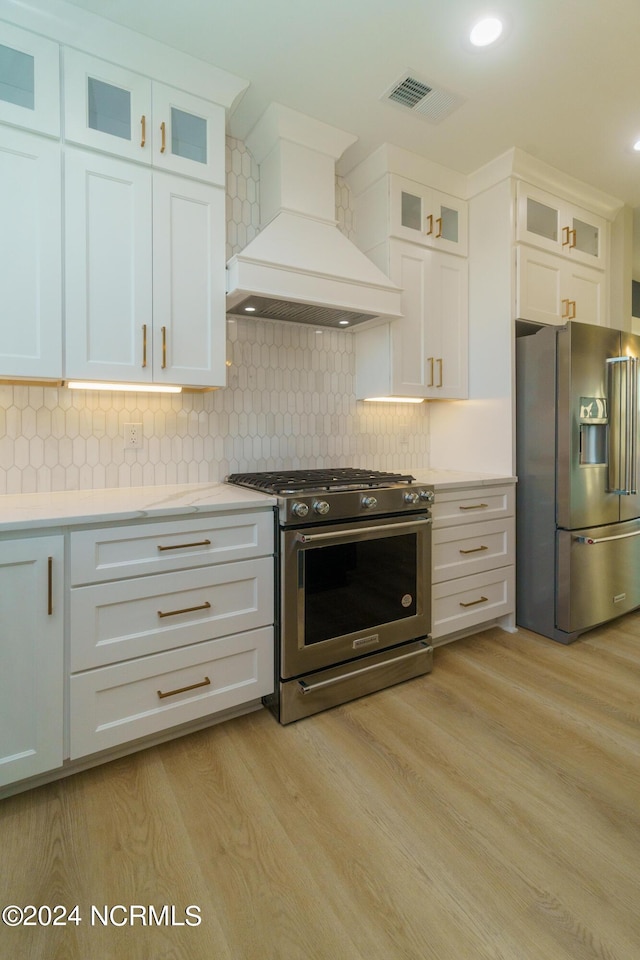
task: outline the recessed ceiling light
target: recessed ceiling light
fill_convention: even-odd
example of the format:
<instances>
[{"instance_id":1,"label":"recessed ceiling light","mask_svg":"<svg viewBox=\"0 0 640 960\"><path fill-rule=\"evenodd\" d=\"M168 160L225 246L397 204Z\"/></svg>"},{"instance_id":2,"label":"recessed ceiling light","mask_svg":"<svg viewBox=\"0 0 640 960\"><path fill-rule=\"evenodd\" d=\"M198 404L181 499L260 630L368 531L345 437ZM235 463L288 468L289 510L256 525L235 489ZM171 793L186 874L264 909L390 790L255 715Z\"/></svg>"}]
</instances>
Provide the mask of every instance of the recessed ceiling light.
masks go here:
<instances>
[{"instance_id":1,"label":"recessed ceiling light","mask_svg":"<svg viewBox=\"0 0 640 960\"><path fill-rule=\"evenodd\" d=\"M244 309L245 312L254 312L256 311L256 307L254 306L245 306Z\"/></svg>"},{"instance_id":2,"label":"recessed ceiling light","mask_svg":"<svg viewBox=\"0 0 640 960\"><path fill-rule=\"evenodd\" d=\"M481 20L472 28L470 35L470 41L474 46L483 47L489 45L497 40L503 32L503 25L502 21L495 17L489 17Z\"/></svg>"},{"instance_id":3,"label":"recessed ceiling light","mask_svg":"<svg viewBox=\"0 0 640 960\"><path fill-rule=\"evenodd\" d=\"M344 326L349 325L349 321L345 319L343 319L339 321L339 325L340 325Z\"/></svg>"}]
</instances>

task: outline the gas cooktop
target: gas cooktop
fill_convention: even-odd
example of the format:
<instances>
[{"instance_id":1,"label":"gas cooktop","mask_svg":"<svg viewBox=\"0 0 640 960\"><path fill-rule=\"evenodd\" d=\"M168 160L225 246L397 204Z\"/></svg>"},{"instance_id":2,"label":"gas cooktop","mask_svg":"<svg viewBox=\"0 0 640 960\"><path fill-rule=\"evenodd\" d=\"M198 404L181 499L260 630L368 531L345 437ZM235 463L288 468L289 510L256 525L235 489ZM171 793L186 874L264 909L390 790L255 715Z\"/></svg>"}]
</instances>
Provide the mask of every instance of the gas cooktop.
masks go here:
<instances>
[{"instance_id":1,"label":"gas cooktop","mask_svg":"<svg viewBox=\"0 0 640 960\"><path fill-rule=\"evenodd\" d=\"M365 489L382 487L400 483L412 483L416 479L410 475L351 468L296 470L277 472L261 472L232 474L225 478L227 482L248 487L255 490L278 495L290 495L321 490L332 491Z\"/></svg>"}]
</instances>

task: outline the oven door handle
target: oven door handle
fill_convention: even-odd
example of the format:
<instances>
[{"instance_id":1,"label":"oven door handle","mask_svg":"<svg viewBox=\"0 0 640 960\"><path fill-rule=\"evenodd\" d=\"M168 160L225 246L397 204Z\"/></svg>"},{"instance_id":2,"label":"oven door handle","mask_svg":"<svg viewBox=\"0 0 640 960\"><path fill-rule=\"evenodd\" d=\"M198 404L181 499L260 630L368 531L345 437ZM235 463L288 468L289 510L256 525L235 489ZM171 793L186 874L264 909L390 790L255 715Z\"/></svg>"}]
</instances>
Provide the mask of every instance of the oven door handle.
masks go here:
<instances>
[{"instance_id":1,"label":"oven door handle","mask_svg":"<svg viewBox=\"0 0 640 960\"><path fill-rule=\"evenodd\" d=\"M301 695L306 695L340 682L375 670L389 665L391 663L395 663L413 658L417 656L422 656L431 649L429 644L421 641L422 645L421 649L415 650L392 659L374 663L357 669L344 674L310 684L303 680L297 680Z\"/></svg>"},{"instance_id":2,"label":"oven door handle","mask_svg":"<svg viewBox=\"0 0 640 960\"><path fill-rule=\"evenodd\" d=\"M420 518L422 519L398 523L382 524L368 527L352 529L352 528L336 531L314 534L296 533L296 540L301 543L310 543L367 534L373 532L378 532L382 531L388 533L405 528L410 527L414 528L418 525L433 523L430 518Z\"/></svg>"}]
</instances>

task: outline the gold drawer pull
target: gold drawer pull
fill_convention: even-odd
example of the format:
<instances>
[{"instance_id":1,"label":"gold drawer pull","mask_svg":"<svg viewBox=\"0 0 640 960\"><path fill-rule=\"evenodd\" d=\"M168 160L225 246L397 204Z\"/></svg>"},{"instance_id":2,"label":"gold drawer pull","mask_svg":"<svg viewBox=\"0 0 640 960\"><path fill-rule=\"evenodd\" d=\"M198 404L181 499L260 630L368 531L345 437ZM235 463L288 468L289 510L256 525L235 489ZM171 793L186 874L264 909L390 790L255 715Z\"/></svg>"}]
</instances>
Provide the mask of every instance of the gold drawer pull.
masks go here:
<instances>
[{"instance_id":1,"label":"gold drawer pull","mask_svg":"<svg viewBox=\"0 0 640 960\"><path fill-rule=\"evenodd\" d=\"M47 591L47 614L51 617L53 614L53 556L48 556L48 574L47 578L48 582Z\"/></svg>"},{"instance_id":2,"label":"gold drawer pull","mask_svg":"<svg viewBox=\"0 0 640 960\"><path fill-rule=\"evenodd\" d=\"M459 553L464 555L484 551L489 549L487 545L482 545L475 548L467 549L459 549Z\"/></svg>"},{"instance_id":3,"label":"gold drawer pull","mask_svg":"<svg viewBox=\"0 0 640 960\"><path fill-rule=\"evenodd\" d=\"M211 605L207 600L203 604L167 612L158 611L158 617L163 618L188 613L208 609L210 609Z\"/></svg>"},{"instance_id":4,"label":"gold drawer pull","mask_svg":"<svg viewBox=\"0 0 640 960\"><path fill-rule=\"evenodd\" d=\"M211 683L210 679L206 676L205 676L204 680L193 684L165 692L158 690L157 694L160 699L186 692L191 690L210 685Z\"/></svg>"},{"instance_id":5,"label":"gold drawer pull","mask_svg":"<svg viewBox=\"0 0 640 960\"><path fill-rule=\"evenodd\" d=\"M459 605L466 608L475 605L488 601L488 598L483 596L478 599L470 602L459 602Z\"/></svg>"},{"instance_id":6,"label":"gold drawer pull","mask_svg":"<svg viewBox=\"0 0 640 960\"><path fill-rule=\"evenodd\" d=\"M184 543L172 545L158 545L157 548L160 551L166 551L203 546L207 546L211 544L210 539L205 539L205 540L196 542Z\"/></svg>"},{"instance_id":7,"label":"gold drawer pull","mask_svg":"<svg viewBox=\"0 0 640 960\"><path fill-rule=\"evenodd\" d=\"M459 505L459 510L472 510L484 508L488 508L488 504L484 503L478 503L480 504L468 505Z\"/></svg>"}]
</instances>

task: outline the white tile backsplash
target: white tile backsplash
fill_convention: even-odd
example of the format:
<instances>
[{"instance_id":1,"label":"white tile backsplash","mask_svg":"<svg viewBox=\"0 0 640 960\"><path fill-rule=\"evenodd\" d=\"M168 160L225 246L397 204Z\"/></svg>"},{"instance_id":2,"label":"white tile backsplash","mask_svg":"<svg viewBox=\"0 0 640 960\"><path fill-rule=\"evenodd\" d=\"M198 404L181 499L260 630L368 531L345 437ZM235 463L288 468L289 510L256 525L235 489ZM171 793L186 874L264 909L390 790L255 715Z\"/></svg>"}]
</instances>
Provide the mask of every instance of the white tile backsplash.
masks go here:
<instances>
[{"instance_id":1,"label":"white tile backsplash","mask_svg":"<svg viewBox=\"0 0 640 960\"><path fill-rule=\"evenodd\" d=\"M228 387L213 392L158 395L83 392L51 387L0 385L0 493L22 493L221 480L229 472L286 468L353 466L393 470L420 469L429 466L429 405L381 405L356 402L354 390L354 333L330 330L317 331L311 326L229 317L227 328ZM227 139L227 256L242 248L257 233L259 221L258 168L242 142ZM338 178L336 186L336 218L344 233L352 232L353 217L348 186ZM125 450L123 436L125 422L143 423L143 449Z\"/></svg>"}]
</instances>

